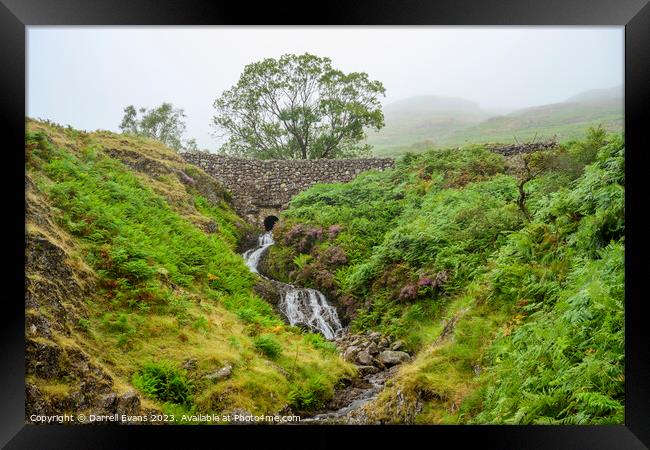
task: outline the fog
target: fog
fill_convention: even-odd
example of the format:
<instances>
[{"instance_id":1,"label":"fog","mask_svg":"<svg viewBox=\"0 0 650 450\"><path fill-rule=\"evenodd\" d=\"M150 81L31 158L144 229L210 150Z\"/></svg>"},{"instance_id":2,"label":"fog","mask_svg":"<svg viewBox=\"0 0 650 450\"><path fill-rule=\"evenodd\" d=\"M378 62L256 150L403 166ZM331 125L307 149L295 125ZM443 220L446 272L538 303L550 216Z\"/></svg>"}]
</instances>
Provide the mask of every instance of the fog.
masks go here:
<instances>
[{"instance_id":1,"label":"fog","mask_svg":"<svg viewBox=\"0 0 650 450\"><path fill-rule=\"evenodd\" d=\"M29 26L27 32L27 115L87 130L104 129L117 131L125 105L155 107L166 101L184 109L187 116L186 138L195 137L200 147L214 151L220 143L212 135L213 100L236 82L246 64L268 57L278 57L286 53L311 53L332 58L333 66L344 71L362 71L383 83L387 91L384 104L417 95L436 95L458 97L478 102L485 110L502 113L524 107L558 102L586 90L612 87L624 83L624 27L229 27L45 27Z\"/></svg>"}]
</instances>

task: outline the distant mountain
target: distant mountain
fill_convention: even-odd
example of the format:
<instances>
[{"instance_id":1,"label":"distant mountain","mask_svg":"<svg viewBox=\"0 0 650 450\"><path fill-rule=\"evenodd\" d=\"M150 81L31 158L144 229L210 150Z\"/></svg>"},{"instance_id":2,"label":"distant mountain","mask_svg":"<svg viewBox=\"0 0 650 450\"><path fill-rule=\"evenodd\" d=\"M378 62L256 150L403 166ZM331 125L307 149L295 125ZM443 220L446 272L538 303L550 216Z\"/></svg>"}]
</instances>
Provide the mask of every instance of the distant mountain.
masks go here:
<instances>
[{"instance_id":1,"label":"distant mountain","mask_svg":"<svg viewBox=\"0 0 650 450\"><path fill-rule=\"evenodd\" d=\"M378 148L385 148L402 145L408 145L416 142L429 140L438 141L443 137L471 125L477 124L489 118L490 114L480 108L477 103L459 98L426 95L409 98L389 104L384 107L385 127L379 132L369 132L368 143Z\"/></svg>"},{"instance_id":2,"label":"distant mountain","mask_svg":"<svg viewBox=\"0 0 650 450\"><path fill-rule=\"evenodd\" d=\"M582 138L589 127L601 124L609 131L621 131L623 127L623 88L619 87L586 91L569 98L563 102L521 109L505 115L493 115L481 109L478 104L467 100L429 96L411 98L385 106L386 127L378 133L369 134L368 142L373 145L376 155L398 155L408 151L418 151L431 146L455 146L474 143L496 142L507 143L524 140L549 138L555 135L559 141Z\"/></svg>"},{"instance_id":3,"label":"distant mountain","mask_svg":"<svg viewBox=\"0 0 650 450\"><path fill-rule=\"evenodd\" d=\"M602 103L612 101L621 101L623 98L623 86L616 86L611 88L589 90L576 95L565 100L565 102L592 103Z\"/></svg>"}]
</instances>

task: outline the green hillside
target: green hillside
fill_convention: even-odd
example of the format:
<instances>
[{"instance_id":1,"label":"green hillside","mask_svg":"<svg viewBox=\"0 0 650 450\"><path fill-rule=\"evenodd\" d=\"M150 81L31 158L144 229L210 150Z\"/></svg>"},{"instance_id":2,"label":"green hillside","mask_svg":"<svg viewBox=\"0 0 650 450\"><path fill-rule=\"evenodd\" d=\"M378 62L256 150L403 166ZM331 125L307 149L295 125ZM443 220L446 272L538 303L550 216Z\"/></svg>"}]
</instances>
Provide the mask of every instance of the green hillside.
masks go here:
<instances>
[{"instance_id":1,"label":"green hillside","mask_svg":"<svg viewBox=\"0 0 650 450\"><path fill-rule=\"evenodd\" d=\"M437 141L458 131L479 123L489 118L490 114L480 109L478 104L463 99L435 96L421 96L410 98L384 106L385 126L378 132L369 131L367 142L373 146L376 154L391 155L391 151L383 151L398 146L407 146L417 142L432 140Z\"/></svg>"},{"instance_id":2,"label":"green hillside","mask_svg":"<svg viewBox=\"0 0 650 450\"><path fill-rule=\"evenodd\" d=\"M235 247L248 226L232 211L228 193L205 173L183 161L175 152L155 141L107 132L88 133L28 119L25 142L27 191L26 318L27 415L74 413L96 414L166 412L180 422L183 414L197 413L222 415L242 410L254 414L275 414L318 406L330 397L339 380L355 372L322 337L287 326L270 305L253 293L254 279Z\"/></svg>"},{"instance_id":3,"label":"green hillside","mask_svg":"<svg viewBox=\"0 0 650 450\"><path fill-rule=\"evenodd\" d=\"M584 138L589 127L601 125L609 132L620 132L623 128L623 105L620 88L612 88L585 92L559 103L528 108L499 116L490 116L484 112L482 116L479 107L454 110L443 105L437 106L437 97L419 97L415 101L407 100L400 103L404 106L393 110L390 104L385 109L386 127L379 132L369 133L367 141L374 147L374 154L382 156L396 156L408 151L419 152L431 147L458 146L479 143L497 142L506 144L537 139L546 139L556 136L559 142ZM427 109L421 103L430 103Z\"/></svg>"},{"instance_id":4,"label":"green hillside","mask_svg":"<svg viewBox=\"0 0 650 450\"><path fill-rule=\"evenodd\" d=\"M346 307L355 331L373 330L399 340L416 359L400 368L377 399L365 407L361 416L370 423L423 423L574 424L624 423L624 148L621 136L591 132L586 140L551 150L506 158L478 146L455 149L440 149L405 156L392 171L366 173L348 184L317 185L297 196L283 215L266 265L273 277L321 289ZM522 168L522 157L539 174L528 181L530 173Z\"/></svg>"}]
</instances>

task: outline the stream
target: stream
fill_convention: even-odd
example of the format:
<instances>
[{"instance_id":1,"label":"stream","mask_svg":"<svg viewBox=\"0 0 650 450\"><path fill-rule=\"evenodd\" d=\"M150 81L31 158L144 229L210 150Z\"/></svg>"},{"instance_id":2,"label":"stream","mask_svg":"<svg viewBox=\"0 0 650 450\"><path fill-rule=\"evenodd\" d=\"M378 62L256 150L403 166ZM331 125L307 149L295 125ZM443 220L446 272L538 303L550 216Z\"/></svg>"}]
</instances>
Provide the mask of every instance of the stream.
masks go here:
<instances>
[{"instance_id":1,"label":"stream","mask_svg":"<svg viewBox=\"0 0 650 450\"><path fill-rule=\"evenodd\" d=\"M291 325L303 325L315 332L321 333L326 339L334 341L342 355L356 364L362 376L352 381L350 385L336 391L334 397L328 404L326 410L318 412L312 416L302 418L301 422L348 423L355 420L354 415L363 405L377 397L383 388L387 379L397 367L396 363L384 365L376 356L381 357L380 350L389 348L378 333L366 333L366 335L349 335L342 325L336 310L328 301L323 293L315 289L298 287L271 279L259 273L258 266L262 257L267 249L274 244L272 230L259 235L257 246L244 252L242 256L251 271L266 279L271 280L276 284L281 295L278 307ZM367 355L367 363L359 359L364 351Z\"/></svg>"},{"instance_id":2,"label":"stream","mask_svg":"<svg viewBox=\"0 0 650 450\"><path fill-rule=\"evenodd\" d=\"M280 287L281 299L278 306L291 325L304 325L313 331L321 333L326 339L331 340L338 336L342 333L343 328L335 308L329 304L324 294L315 289L297 287L274 280ZM243 258L251 271L263 277L269 279L258 272L258 265L264 253L274 242L271 230L259 236L257 247L248 250L242 254Z\"/></svg>"}]
</instances>

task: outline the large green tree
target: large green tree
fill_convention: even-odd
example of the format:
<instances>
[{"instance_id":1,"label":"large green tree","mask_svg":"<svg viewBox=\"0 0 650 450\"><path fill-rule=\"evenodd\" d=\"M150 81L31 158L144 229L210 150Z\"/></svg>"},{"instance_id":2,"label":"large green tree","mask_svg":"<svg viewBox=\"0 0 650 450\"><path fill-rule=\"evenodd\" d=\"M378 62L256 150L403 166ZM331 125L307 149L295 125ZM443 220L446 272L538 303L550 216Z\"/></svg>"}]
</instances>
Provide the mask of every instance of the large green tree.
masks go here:
<instances>
[{"instance_id":1,"label":"large green tree","mask_svg":"<svg viewBox=\"0 0 650 450\"><path fill-rule=\"evenodd\" d=\"M136 109L132 104L124 108L124 115L120 127L123 133L126 133L143 136L158 140L173 149L179 151L183 149L182 136L186 129L184 109L176 108L170 103L163 103L158 107L149 109L143 108ZM190 147L194 141L194 147L197 147L194 140L187 141ZM142 117L137 117L139 113Z\"/></svg>"},{"instance_id":2,"label":"large green tree","mask_svg":"<svg viewBox=\"0 0 650 450\"><path fill-rule=\"evenodd\" d=\"M370 153L370 147L362 142L365 137L365 129L379 129L385 125L379 95L385 95L385 88L381 82L369 79L368 74L359 72L345 73L332 67L330 59L305 53L301 55L286 54L278 59L269 58L246 66L237 83L218 98L214 103L216 114L213 119L215 127L229 138L221 150L225 153L261 158L302 159L352 157Z\"/></svg>"}]
</instances>

